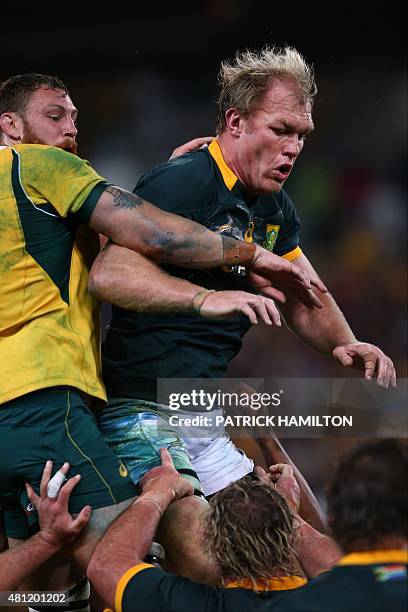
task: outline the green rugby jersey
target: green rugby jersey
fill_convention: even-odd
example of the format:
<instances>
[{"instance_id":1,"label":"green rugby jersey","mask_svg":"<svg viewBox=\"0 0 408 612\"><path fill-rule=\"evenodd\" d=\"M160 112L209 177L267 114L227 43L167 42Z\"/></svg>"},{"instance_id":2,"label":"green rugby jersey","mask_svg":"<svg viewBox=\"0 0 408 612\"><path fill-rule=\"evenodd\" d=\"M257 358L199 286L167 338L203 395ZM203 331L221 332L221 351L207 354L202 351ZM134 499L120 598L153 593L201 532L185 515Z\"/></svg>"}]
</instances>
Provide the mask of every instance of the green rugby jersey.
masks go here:
<instances>
[{"instance_id":1,"label":"green rugby jersey","mask_svg":"<svg viewBox=\"0 0 408 612\"><path fill-rule=\"evenodd\" d=\"M378 550L366 552L349 554L341 559L338 565L331 570L322 574L302 589L285 595L275 603L268 604L265 609L275 612L369 612L405 612L408 608L408 593L407 572L408 552L401 550Z\"/></svg>"},{"instance_id":2,"label":"green rugby jersey","mask_svg":"<svg viewBox=\"0 0 408 612\"><path fill-rule=\"evenodd\" d=\"M226 319L205 319L192 315L159 315L139 314L114 307L111 324L103 350L103 376L110 397L130 397L156 401L156 378L218 378L224 376L229 362L241 348L243 335L251 328L248 318L242 315ZM212 230L248 242L254 241L279 255L292 260L301 254L298 235L300 223L293 204L286 192L259 196L249 202L238 178L226 164L217 141L213 141L209 148L193 152L154 167L139 180L133 192L161 208L197 221ZM164 266L173 275L181 277L209 289L253 291L243 266L210 270L195 270Z\"/></svg>"},{"instance_id":3,"label":"green rugby jersey","mask_svg":"<svg viewBox=\"0 0 408 612\"><path fill-rule=\"evenodd\" d=\"M115 599L115 610L126 612L147 612L161 610L168 612L244 612L263 609L268 602L277 601L287 593L297 589L303 590L306 580L297 576L285 576L281 578L270 578L261 585L254 586L250 580L244 580L230 583L223 588L219 588L195 582L186 578L165 572L160 568L144 563L140 563L127 571L121 578L116 588Z\"/></svg>"}]
</instances>

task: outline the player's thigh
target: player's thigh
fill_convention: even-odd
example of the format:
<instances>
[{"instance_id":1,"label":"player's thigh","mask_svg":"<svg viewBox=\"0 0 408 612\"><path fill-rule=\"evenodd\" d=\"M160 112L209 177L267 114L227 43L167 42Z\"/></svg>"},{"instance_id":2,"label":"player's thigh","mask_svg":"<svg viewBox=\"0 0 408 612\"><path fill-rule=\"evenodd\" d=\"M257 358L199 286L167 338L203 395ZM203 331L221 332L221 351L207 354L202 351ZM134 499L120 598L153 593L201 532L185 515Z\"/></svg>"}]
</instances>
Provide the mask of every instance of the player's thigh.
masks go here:
<instances>
[{"instance_id":1,"label":"player's thigh","mask_svg":"<svg viewBox=\"0 0 408 612\"><path fill-rule=\"evenodd\" d=\"M176 469L185 478L191 482L197 494L202 494L201 484L193 467L185 445L178 433L170 426L167 418L159 410L154 403L135 399L115 399L110 401L108 407L98 414L98 423L105 440L115 452L120 460L126 467L133 482L137 485L145 473L152 468L161 464L160 448L167 448L171 455Z\"/></svg>"},{"instance_id":2,"label":"player's thigh","mask_svg":"<svg viewBox=\"0 0 408 612\"><path fill-rule=\"evenodd\" d=\"M69 388L55 388L28 395L13 404L7 419L3 418L5 410L0 411L0 421L3 420L4 429L0 435L1 441L5 443L0 452L0 502L8 510L23 509L30 529L35 530L38 526L38 518L34 509L28 499L24 484L28 480L38 492L45 460L50 459L54 462L54 473L67 460L71 466L68 477L80 473L81 479L70 496L69 511L74 514L80 512L82 507L89 504L95 510L99 508L104 509L134 497L136 489L118 458L105 442L98 428L94 415L88 408L81 394ZM8 530L6 524L6 534L11 537L26 537L28 533ZM103 514L111 512L103 510Z\"/></svg>"}]
</instances>

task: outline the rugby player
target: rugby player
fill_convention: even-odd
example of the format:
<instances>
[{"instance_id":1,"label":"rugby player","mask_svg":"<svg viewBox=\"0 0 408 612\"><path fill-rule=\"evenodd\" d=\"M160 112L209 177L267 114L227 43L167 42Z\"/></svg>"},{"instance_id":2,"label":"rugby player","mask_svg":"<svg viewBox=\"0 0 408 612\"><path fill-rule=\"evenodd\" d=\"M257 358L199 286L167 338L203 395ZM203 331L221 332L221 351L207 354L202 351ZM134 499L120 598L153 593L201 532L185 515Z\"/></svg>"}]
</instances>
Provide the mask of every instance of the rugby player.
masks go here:
<instances>
[{"instance_id":1,"label":"rugby player","mask_svg":"<svg viewBox=\"0 0 408 612\"><path fill-rule=\"evenodd\" d=\"M161 449L162 466L154 468L145 475L141 482L142 492L137 501L118 518L98 544L88 567L88 576L94 586L113 609L132 612L157 610L192 611L200 612L221 610L235 612L258 609L263 605L305 585L306 581L298 565L297 556L310 577L330 567L338 557L338 549L330 539L317 532L301 519L297 513L299 506L299 491L290 466L284 465L271 466L269 474L257 467L257 477L248 477L230 485L211 499L201 534L209 553L217 562L220 578L217 586L200 584L186 578L167 573L160 568L143 562L144 556L150 545L162 512L178 498L192 493L192 485L178 474L166 449ZM135 533L134 523L144 526Z\"/></svg>"},{"instance_id":2,"label":"rugby player","mask_svg":"<svg viewBox=\"0 0 408 612\"><path fill-rule=\"evenodd\" d=\"M407 452L406 441L400 440L384 439L360 443L341 459L330 483L328 493L328 513L333 535L344 554L335 567L308 584L301 592L288 594L284 601L265 607L276 612L303 612L310 609L316 612L341 612L345 610L379 612L386 610L403 611L407 609L408 599L407 562L408 500L405 478L407 471Z\"/></svg>"},{"instance_id":3,"label":"rugby player","mask_svg":"<svg viewBox=\"0 0 408 612\"><path fill-rule=\"evenodd\" d=\"M199 150L157 166L145 174L136 185L134 192L160 207L201 223L220 235L233 236L243 243L262 245L268 250L293 263L318 282L318 275L300 247L300 222L294 205L283 186L303 148L306 136L313 130L312 109L316 86L312 70L296 50L286 48L238 53L233 63L223 62L219 77L220 85L217 137L206 150ZM242 315L226 320L205 320L182 314L159 316L132 313L132 295L137 309L137 292L132 290L133 271L136 265L130 252L126 258L122 247L111 245L98 258L91 277L92 289L99 298L116 304L103 352L103 370L110 403L99 415L99 423L105 438L126 465L134 481L138 482L145 472L159 461L159 448L172 442L172 450L177 448L180 431L171 433L164 423L171 412L166 406L157 404L157 378L223 378L231 360L240 350L243 337L250 327ZM377 346L357 340L332 296L328 293L318 294L324 308L309 308L292 294L280 308L289 327L312 348L333 357L343 365L362 368L366 379L375 377L381 386L397 385L393 362ZM206 437L184 438L195 470L190 477L197 475L207 497L251 471L254 463L234 446L228 436L222 431ZM205 286L208 290L241 289L271 295L269 283L243 265L210 270L194 270L166 267L171 273ZM175 541L168 549L176 549ZM276 278L276 286L283 289Z\"/></svg>"}]
</instances>

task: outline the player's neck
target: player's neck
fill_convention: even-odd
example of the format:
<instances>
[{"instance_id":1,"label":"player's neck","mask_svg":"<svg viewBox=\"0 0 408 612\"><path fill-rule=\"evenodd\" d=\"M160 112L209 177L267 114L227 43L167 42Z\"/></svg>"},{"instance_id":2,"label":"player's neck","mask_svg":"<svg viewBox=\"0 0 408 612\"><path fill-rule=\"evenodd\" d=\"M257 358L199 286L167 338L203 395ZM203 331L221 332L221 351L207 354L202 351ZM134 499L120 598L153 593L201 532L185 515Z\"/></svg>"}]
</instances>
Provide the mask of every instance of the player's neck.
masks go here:
<instances>
[{"instance_id":1,"label":"player's neck","mask_svg":"<svg viewBox=\"0 0 408 612\"><path fill-rule=\"evenodd\" d=\"M224 132L217 137L217 139L225 163L228 167L238 178L245 195L245 199L249 202L257 199L258 194L251 191L245 182L244 173L241 168L236 150L236 141L228 132Z\"/></svg>"}]
</instances>

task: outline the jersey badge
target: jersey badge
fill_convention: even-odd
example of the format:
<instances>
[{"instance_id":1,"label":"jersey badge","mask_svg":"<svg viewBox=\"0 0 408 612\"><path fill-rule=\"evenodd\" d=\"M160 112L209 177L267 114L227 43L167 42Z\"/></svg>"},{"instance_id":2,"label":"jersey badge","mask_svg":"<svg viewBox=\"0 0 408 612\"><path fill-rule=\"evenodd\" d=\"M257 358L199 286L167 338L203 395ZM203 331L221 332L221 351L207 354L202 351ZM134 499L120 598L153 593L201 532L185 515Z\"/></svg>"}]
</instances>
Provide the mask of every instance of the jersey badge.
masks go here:
<instances>
[{"instance_id":1,"label":"jersey badge","mask_svg":"<svg viewBox=\"0 0 408 612\"><path fill-rule=\"evenodd\" d=\"M280 227L280 225L267 224L266 229L266 234L263 246L264 246L264 248L270 251L273 251L278 235Z\"/></svg>"}]
</instances>

